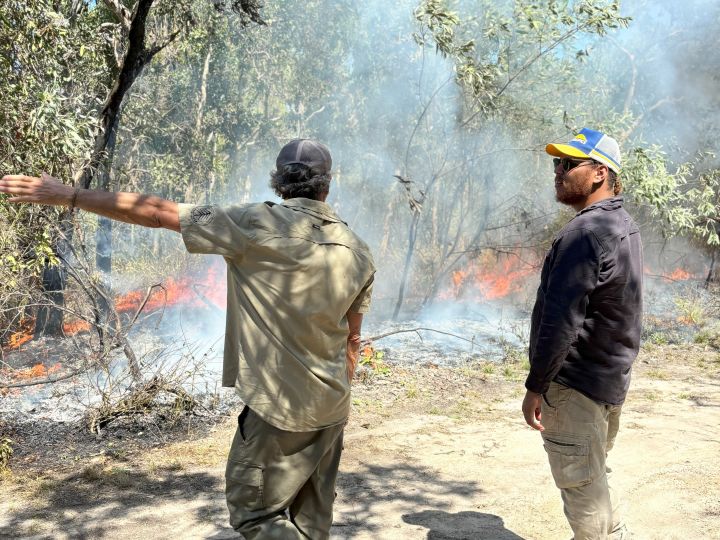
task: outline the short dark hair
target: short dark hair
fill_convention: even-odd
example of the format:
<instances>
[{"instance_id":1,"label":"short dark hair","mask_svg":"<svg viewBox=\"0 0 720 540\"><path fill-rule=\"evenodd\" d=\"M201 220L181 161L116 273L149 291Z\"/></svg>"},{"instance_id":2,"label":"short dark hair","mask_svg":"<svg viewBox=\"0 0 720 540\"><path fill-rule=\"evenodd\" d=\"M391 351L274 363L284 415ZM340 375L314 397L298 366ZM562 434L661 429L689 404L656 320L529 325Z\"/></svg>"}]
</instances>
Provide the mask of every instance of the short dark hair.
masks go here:
<instances>
[{"instance_id":1,"label":"short dark hair","mask_svg":"<svg viewBox=\"0 0 720 540\"><path fill-rule=\"evenodd\" d=\"M321 195L329 191L329 185L332 177L329 172L324 173L302 164L287 164L271 172L270 186L278 196L287 199L301 197L318 200Z\"/></svg>"}]
</instances>

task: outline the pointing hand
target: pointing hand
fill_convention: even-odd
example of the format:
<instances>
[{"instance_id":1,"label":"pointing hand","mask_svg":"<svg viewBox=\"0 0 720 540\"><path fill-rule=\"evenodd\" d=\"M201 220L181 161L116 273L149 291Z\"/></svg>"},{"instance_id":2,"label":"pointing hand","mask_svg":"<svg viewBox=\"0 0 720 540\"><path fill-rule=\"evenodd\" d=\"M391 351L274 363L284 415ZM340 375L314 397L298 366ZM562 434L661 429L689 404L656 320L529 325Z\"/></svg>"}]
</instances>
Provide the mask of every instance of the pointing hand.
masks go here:
<instances>
[{"instance_id":1,"label":"pointing hand","mask_svg":"<svg viewBox=\"0 0 720 540\"><path fill-rule=\"evenodd\" d=\"M16 203L34 203L46 205L70 205L74 191L73 187L62 183L58 180L43 172L41 178L22 175L7 175L0 179L0 193L10 194L9 202Z\"/></svg>"}]
</instances>

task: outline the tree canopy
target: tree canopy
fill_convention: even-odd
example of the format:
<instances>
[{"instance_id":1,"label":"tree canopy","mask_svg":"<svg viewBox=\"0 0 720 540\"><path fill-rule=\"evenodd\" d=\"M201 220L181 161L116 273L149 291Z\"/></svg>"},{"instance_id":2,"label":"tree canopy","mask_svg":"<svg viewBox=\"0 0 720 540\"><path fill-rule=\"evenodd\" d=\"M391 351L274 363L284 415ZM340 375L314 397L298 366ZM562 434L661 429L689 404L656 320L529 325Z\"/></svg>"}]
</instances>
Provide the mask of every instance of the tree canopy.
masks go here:
<instances>
[{"instance_id":1,"label":"tree canopy","mask_svg":"<svg viewBox=\"0 0 720 540\"><path fill-rule=\"evenodd\" d=\"M543 152L545 142L565 140L585 124L606 131L620 140L626 165L622 177L627 196L657 232L686 235L712 255L720 242L717 231L718 199L717 126L714 122L717 53L709 35L720 10L712 1L684 7L672 2L589 0L405 0L394 3L311 0L299 8L291 2L128 0L40 0L28 3L11 0L0 5L0 169L5 173L46 171L62 179L101 188L149 192L180 201L234 203L272 197L266 182L277 150L288 138L312 136L329 143L336 165L330 202L373 247L379 267L379 300L400 311L409 295L413 306L427 304L453 289L452 274L469 263L497 264L501 257L515 257L531 265L566 215L551 200L549 161ZM7 310L0 317L9 329L21 323L23 309L41 292L43 270L59 263L55 222L64 218L56 211L0 202L0 223L6 232L0 242L0 301ZM104 232L112 241L112 274L155 275L189 263L171 235L119 226ZM140 10L146 9L142 43L133 42ZM82 236L82 245L91 255L102 242ZM84 230L94 230L99 224L86 216L80 218ZM113 129L106 121L110 107L117 113ZM119 95L126 72L135 74ZM102 134L114 136L109 147Z\"/></svg>"}]
</instances>

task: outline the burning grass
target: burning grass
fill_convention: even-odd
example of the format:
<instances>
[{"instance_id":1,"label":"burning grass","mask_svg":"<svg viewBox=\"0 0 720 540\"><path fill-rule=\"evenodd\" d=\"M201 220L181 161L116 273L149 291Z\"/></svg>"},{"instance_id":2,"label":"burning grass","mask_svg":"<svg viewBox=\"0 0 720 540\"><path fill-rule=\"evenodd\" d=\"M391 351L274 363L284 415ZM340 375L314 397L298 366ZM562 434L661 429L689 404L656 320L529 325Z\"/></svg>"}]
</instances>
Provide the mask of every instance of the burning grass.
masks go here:
<instances>
[{"instance_id":1,"label":"burning grass","mask_svg":"<svg viewBox=\"0 0 720 540\"><path fill-rule=\"evenodd\" d=\"M163 282L153 286L149 293L147 289L137 289L117 295L111 300L116 314L134 314L141 310L147 313L165 309L172 306L181 305L188 308L208 308L224 312L226 307L225 279L219 266L215 265L207 269L204 273L180 278L167 277ZM63 332L66 337L89 331L93 328L94 315L83 316L82 313L87 310L79 306L75 309L65 309L65 320L63 324ZM35 319L29 316L24 316L18 325L18 329L7 337L4 348L6 352L17 349L33 339L35 330ZM73 294L66 294L73 303L81 304Z\"/></svg>"},{"instance_id":2,"label":"burning grass","mask_svg":"<svg viewBox=\"0 0 720 540\"><path fill-rule=\"evenodd\" d=\"M385 418L403 408L427 414L451 415L455 420L470 421L498 415L492 405L480 405L481 399L492 402L494 393L507 392L521 400L522 382L528 366L525 348L526 336L518 336L519 347L508 341L498 341L500 358L498 362L487 361L491 356L475 351L472 360L458 366L457 355L449 352L446 341L433 347L421 340L411 345L401 342L394 348L379 350L369 344L364 347L353 399L353 414L363 415L368 425L373 425L373 418ZM108 365L92 365L92 377L82 377L82 393L94 396L95 402L82 402L86 409L85 424L96 437L87 433L79 446L89 445L92 438L97 440L96 452L103 452L103 464L95 471L104 477L122 480L122 471L115 473L112 465L129 459L138 440L144 438L167 441L166 434L174 429L187 435L198 435L191 427L194 418L203 416L198 425L200 431L215 423L221 414L195 393L196 389L189 382L197 371L176 359L184 354L175 351L163 355L166 360L171 357L175 371L159 369L157 359L140 359L138 364L142 370L140 379L130 379L121 358L108 358ZM225 292L217 284L222 281L217 275L210 274L202 281L215 289L212 293L198 280L170 280L147 297L145 308L148 312L174 305L223 309ZM189 465L214 466L224 460L233 422L228 420L222 429L228 434L223 443L176 442L148 454L148 466L154 471L185 467ZM512 294L533 270L501 266L496 274L470 273L458 275L457 294L462 287L474 288L488 298L496 294ZM72 370L72 364L55 362L60 340L54 340L47 346L56 349L44 362L29 361L34 345L27 347L28 363L12 372L0 372L2 377L29 381L59 374L61 368ZM661 347L684 341L678 328L685 328L674 312L669 317L649 316L645 322ZM134 313L143 302L144 294L136 291L116 297L116 307L123 313ZM19 453L26 459L37 447L24 441L21 451L14 436L7 438L15 463ZM468 346L473 352L476 346L473 327L463 326L461 322L450 330L473 338ZM88 448L76 450L66 447L66 464L90 455ZM397 362L396 351L404 348L417 364L410 368ZM66 322L66 333L85 331L84 320ZM665 371L646 374L656 382L663 382ZM437 367L438 358L452 358L453 366ZM50 449L44 461L51 462L57 458ZM703 364L716 369L717 363L708 360ZM504 333L514 332L505 322ZM109 479L110 486L121 487ZM12 353L21 356L25 351Z\"/></svg>"},{"instance_id":3,"label":"burning grass","mask_svg":"<svg viewBox=\"0 0 720 540\"><path fill-rule=\"evenodd\" d=\"M470 262L466 267L452 272L451 277L451 288L440 295L441 299L470 297L482 300L494 300L506 297L510 295L522 292L527 284L528 278L536 273L536 265L525 262L515 256L504 255L498 259L496 255L489 251L485 251L476 259Z\"/></svg>"},{"instance_id":4,"label":"burning grass","mask_svg":"<svg viewBox=\"0 0 720 540\"><path fill-rule=\"evenodd\" d=\"M59 371L62 367L61 363L57 362L51 366L48 367L41 363L28 368L15 370L4 368L0 369L0 376L11 381L21 381L44 377L51 375Z\"/></svg>"},{"instance_id":5,"label":"burning grass","mask_svg":"<svg viewBox=\"0 0 720 540\"><path fill-rule=\"evenodd\" d=\"M32 339L34 327L35 324L33 319L22 318L19 325L20 330L10 335L8 339L8 348L13 349L18 348Z\"/></svg>"},{"instance_id":6,"label":"burning grass","mask_svg":"<svg viewBox=\"0 0 720 540\"><path fill-rule=\"evenodd\" d=\"M136 290L116 296L112 302L114 309L100 323L98 317L98 299L89 294L94 290L101 295L106 295L101 289L83 288L78 273L74 282L81 290L66 291L66 302L62 309L65 315L64 334L74 339L49 337L33 340L35 321L29 316L23 317L19 331L12 333L6 341L8 347L2 349L0 368L0 395L23 399L25 387L37 386L39 395L48 395L39 385L55 384L59 381L67 381L62 387L65 393L74 394L83 385L83 406L88 409L88 423L93 431L99 432L106 425L121 416L146 414L153 409L167 408L185 413L194 411L196 406L191 390L197 370L184 360L186 351L169 352L167 358L155 359L151 375L147 375L147 364L142 366L127 336L137 321L141 323L140 312L152 313L174 306L195 311L210 309L216 316L225 309L224 276L220 275L220 268L215 265L202 274L194 274L181 279L168 278L163 285L156 285L144 291ZM175 334L173 345L164 349L173 348L180 341ZM163 355L156 348L151 354ZM77 376L86 373L87 377L79 380ZM163 315L154 319L160 321ZM176 370L173 365L182 366Z\"/></svg>"}]
</instances>

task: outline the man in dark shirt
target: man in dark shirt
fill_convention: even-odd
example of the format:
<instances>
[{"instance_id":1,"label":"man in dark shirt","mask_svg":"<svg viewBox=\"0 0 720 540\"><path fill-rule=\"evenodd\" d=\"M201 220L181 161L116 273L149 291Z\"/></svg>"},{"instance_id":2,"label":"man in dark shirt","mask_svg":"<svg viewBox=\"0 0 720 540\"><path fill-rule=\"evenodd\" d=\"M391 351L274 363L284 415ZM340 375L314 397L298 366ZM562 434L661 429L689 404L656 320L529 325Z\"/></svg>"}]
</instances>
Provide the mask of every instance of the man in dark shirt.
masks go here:
<instances>
[{"instance_id":1,"label":"man in dark shirt","mask_svg":"<svg viewBox=\"0 0 720 540\"><path fill-rule=\"evenodd\" d=\"M639 348L642 301L642 248L638 227L624 209L619 179L620 151L615 139L586 127L568 144L548 144L545 150L554 157L556 200L574 208L577 214L558 234L545 258L531 324L529 351L531 368L525 384L527 391L522 407L526 423L541 432L555 482L561 491L565 514L573 531L575 540L622 538L625 533L615 497L609 487L605 460L617 434L621 409L629 386L631 367Z\"/></svg>"}]
</instances>

